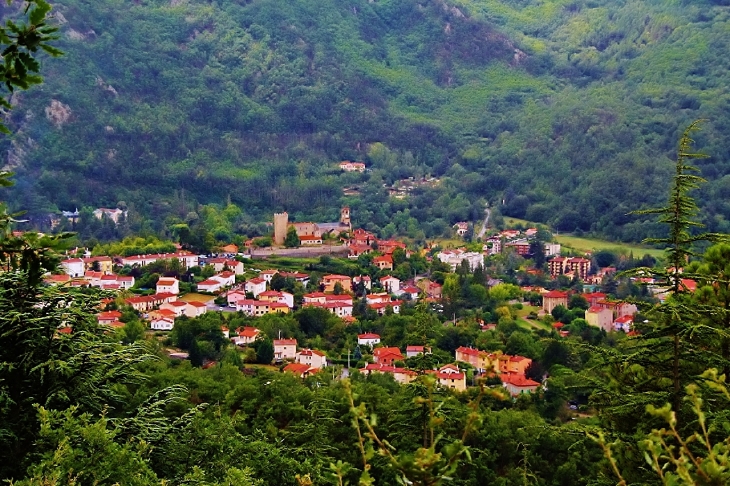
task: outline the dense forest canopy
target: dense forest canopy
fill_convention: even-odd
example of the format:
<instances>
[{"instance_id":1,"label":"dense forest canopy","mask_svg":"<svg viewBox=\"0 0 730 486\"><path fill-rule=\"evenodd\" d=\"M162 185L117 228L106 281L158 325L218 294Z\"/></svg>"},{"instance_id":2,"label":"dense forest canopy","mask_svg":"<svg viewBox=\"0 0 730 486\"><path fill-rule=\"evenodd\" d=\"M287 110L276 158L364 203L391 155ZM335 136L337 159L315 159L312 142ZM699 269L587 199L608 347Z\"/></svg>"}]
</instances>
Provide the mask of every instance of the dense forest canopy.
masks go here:
<instances>
[{"instance_id":1,"label":"dense forest canopy","mask_svg":"<svg viewBox=\"0 0 730 486\"><path fill-rule=\"evenodd\" d=\"M201 204L236 205L248 223L270 219L273 210L287 210L301 218L335 219L341 203L353 207L354 223L382 230L394 217L441 226L481 216L485 201L500 207L503 214L551 224L561 231L593 231L613 238L640 239L657 228L625 213L660 202L672 169L672 158L679 129L698 117L709 120L697 141L712 157L698 163L709 182L698 196L703 218L711 230L730 231L726 198L730 190L728 124L728 8L724 1L494 0L302 0L286 2L267 0L58 0L53 5L64 59L43 59L44 86L12 98L15 108L6 121L15 134L0 141L8 167L18 174L9 201L34 216L73 208L128 205L140 228L161 229L166 218L183 218ZM383 187L404 178L439 177L439 186L420 189L401 201L390 198ZM345 174L336 165L341 160L363 160L370 170L364 174ZM15 15L16 4L2 9L5 16ZM343 186L360 190L343 196Z\"/></svg>"}]
</instances>

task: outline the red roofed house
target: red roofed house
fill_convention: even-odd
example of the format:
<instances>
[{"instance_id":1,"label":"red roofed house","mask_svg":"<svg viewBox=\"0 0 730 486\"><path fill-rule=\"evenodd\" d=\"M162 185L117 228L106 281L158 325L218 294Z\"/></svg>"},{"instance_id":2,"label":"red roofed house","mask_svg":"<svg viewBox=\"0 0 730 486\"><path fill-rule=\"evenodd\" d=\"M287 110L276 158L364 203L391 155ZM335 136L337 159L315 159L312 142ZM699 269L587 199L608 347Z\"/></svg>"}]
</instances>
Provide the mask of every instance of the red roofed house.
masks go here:
<instances>
[{"instance_id":1,"label":"red roofed house","mask_svg":"<svg viewBox=\"0 0 730 486\"><path fill-rule=\"evenodd\" d=\"M393 276L387 276L380 278L380 283L383 288L388 292L397 295L401 295L400 283L400 279Z\"/></svg>"},{"instance_id":2,"label":"red roofed house","mask_svg":"<svg viewBox=\"0 0 730 486\"><path fill-rule=\"evenodd\" d=\"M103 312L97 315L98 323L101 324L110 324L120 319L122 315L121 312L115 311L106 311L108 312Z\"/></svg>"},{"instance_id":3,"label":"red roofed house","mask_svg":"<svg viewBox=\"0 0 730 486\"><path fill-rule=\"evenodd\" d=\"M364 288L367 290L371 290L372 288L372 284L371 279L370 277L366 275L367 276L359 276L353 277L353 284L356 286L361 283L362 283Z\"/></svg>"},{"instance_id":4,"label":"red roofed house","mask_svg":"<svg viewBox=\"0 0 730 486\"><path fill-rule=\"evenodd\" d=\"M446 388L449 388L458 391L466 391L466 377L465 373L461 372L457 366L452 364L449 364L442 367L437 371L433 373L436 377L440 385Z\"/></svg>"},{"instance_id":5,"label":"red roofed house","mask_svg":"<svg viewBox=\"0 0 730 486\"><path fill-rule=\"evenodd\" d=\"M540 383L527 378L522 374L515 373L503 373L500 377L506 390L514 397L518 396L523 393L530 393L535 391L540 385Z\"/></svg>"},{"instance_id":6,"label":"red roofed house","mask_svg":"<svg viewBox=\"0 0 730 486\"><path fill-rule=\"evenodd\" d=\"M373 263L378 269L383 270L393 270L393 258L389 255L384 255L373 258Z\"/></svg>"},{"instance_id":7,"label":"red roofed house","mask_svg":"<svg viewBox=\"0 0 730 486\"><path fill-rule=\"evenodd\" d=\"M287 292L281 292L270 290L265 292L260 293L258 297L261 301L276 302L286 304L290 309L294 307L294 296Z\"/></svg>"},{"instance_id":8,"label":"red roofed house","mask_svg":"<svg viewBox=\"0 0 730 486\"><path fill-rule=\"evenodd\" d=\"M372 233L360 228L356 228L352 233L351 245L359 245L369 247L371 248L372 243L376 241L376 236Z\"/></svg>"},{"instance_id":9,"label":"red roofed house","mask_svg":"<svg viewBox=\"0 0 730 486\"><path fill-rule=\"evenodd\" d=\"M591 293L585 293L581 295L587 300L589 306L593 306L595 305L600 301L605 300L606 296L607 295L601 292L595 292Z\"/></svg>"},{"instance_id":10,"label":"red roofed house","mask_svg":"<svg viewBox=\"0 0 730 486\"><path fill-rule=\"evenodd\" d=\"M613 322L613 326L614 330L618 331L622 331L627 333L630 332L633 324L633 315L625 315L618 318Z\"/></svg>"},{"instance_id":11,"label":"red roofed house","mask_svg":"<svg viewBox=\"0 0 730 486\"><path fill-rule=\"evenodd\" d=\"M156 293L160 294L161 293L179 294L179 282L176 278L170 277L161 277L157 283L156 289Z\"/></svg>"},{"instance_id":12,"label":"red roofed house","mask_svg":"<svg viewBox=\"0 0 730 486\"><path fill-rule=\"evenodd\" d=\"M295 363L289 363L284 367L283 371L288 373L292 373L299 376L302 379L307 377L313 370L309 366L305 364Z\"/></svg>"},{"instance_id":13,"label":"red roofed house","mask_svg":"<svg viewBox=\"0 0 730 486\"><path fill-rule=\"evenodd\" d=\"M527 369L533 361L529 358L517 355L515 356L503 355L503 357L507 357L509 359L505 361L500 359L500 371L503 373L516 373L524 375ZM505 367L503 370L503 362Z\"/></svg>"},{"instance_id":14,"label":"red roofed house","mask_svg":"<svg viewBox=\"0 0 730 486\"><path fill-rule=\"evenodd\" d=\"M207 260L206 265L213 265L216 273L222 272L226 270L226 269L233 272L237 275L242 275L244 272L244 264L238 261L224 258L212 258Z\"/></svg>"},{"instance_id":15,"label":"red roofed house","mask_svg":"<svg viewBox=\"0 0 730 486\"><path fill-rule=\"evenodd\" d=\"M393 365L397 361L402 361L405 359L397 347L382 347L380 348L375 348L373 351L373 361L376 363L388 365Z\"/></svg>"},{"instance_id":16,"label":"red roofed house","mask_svg":"<svg viewBox=\"0 0 730 486\"><path fill-rule=\"evenodd\" d=\"M349 245L348 258L353 259L357 259L360 255L369 253L373 251L372 247L370 245L354 244L354 243Z\"/></svg>"},{"instance_id":17,"label":"red roofed house","mask_svg":"<svg viewBox=\"0 0 730 486\"><path fill-rule=\"evenodd\" d=\"M560 291L551 291L543 294L543 304L542 309L547 313L551 313L553 309L559 305L561 305L567 309L568 307L568 293Z\"/></svg>"},{"instance_id":18,"label":"red roofed house","mask_svg":"<svg viewBox=\"0 0 730 486\"><path fill-rule=\"evenodd\" d=\"M369 305L369 308L374 310L380 315L384 315L389 307L394 314L399 314L400 310L400 306L401 306L403 302L399 300L394 300L394 301L374 303Z\"/></svg>"},{"instance_id":19,"label":"red roofed house","mask_svg":"<svg viewBox=\"0 0 730 486\"><path fill-rule=\"evenodd\" d=\"M327 361L325 353L317 350L304 349L296 353L295 359L297 363L304 364L314 369L318 369L323 368L327 366Z\"/></svg>"},{"instance_id":20,"label":"red roofed house","mask_svg":"<svg viewBox=\"0 0 730 486\"><path fill-rule=\"evenodd\" d=\"M236 345L241 346L252 344L259 335L260 335L261 331L257 328L246 326L237 330L237 336L231 339Z\"/></svg>"},{"instance_id":21,"label":"red roofed house","mask_svg":"<svg viewBox=\"0 0 730 486\"><path fill-rule=\"evenodd\" d=\"M229 306L231 307L235 307L237 301L240 300L246 299L246 296L245 292L237 291L227 292L227 301Z\"/></svg>"},{"instance_id":22,"label":"red roofed house","mask_svg":"<svg viewBox=\"0 0 730 486\"><path fill-rule=\"evenodd\" d=\"M379 344L381 340L380 336L378 334L370 333L358 334L358 345L373 346Z\"/></svg>"},{"instance_id":23,"label":"red roofed house","mask_svg":"<svg viewBox=\"0 0 730 486\"><path fill-rule=\"evenodd\" d=\"M409 358L417 356L420 354L431 354L430 347L419 345L408 345L406 348L406 357Z\"/></svg>"},{"instance_id":24,"label":"red roofed house","mask_svg":"<svg viewBox=\"0 0 730 486\"><path fill-rule=\"evenodd\" d=\"M340 169L346 172L355 172L353 171L361 172L365 172L365 164L361 162L342 161L339 165L340 165Z\"/></svg>"},{"instance_id":25,"label":"red roofed house","mask_svg":"<svg viewBox=\"0 0 730 486\"><path fill-rule=\"evenodd\" d=\"M297 343L296 339L275 339L274 342L274 354L276 359L295 359L296 355L296 351Z\"/></svg>"},{"instance_id":26,"label":"red roofed house","mask_svg":"<svg viewBox=\"0 0 730 486\"><path fill-rule=\"evenodd\" d=\"M215 293L221 290L222 286L221 282L218 280L211 278L212 279L207 279L197 283L197 290L203 292Z\"/></svg>"},{"instance_id":27,"label":"red roofed house","mask_svg":"<svg viewBox=\"0 0 730 486\"><path fill-rule=\"evenodd\" d=\"M588 324L603 329L608 332L613 330L613 311L609 308L597 305L592 305L585 313L585 319Z\"/></svg>"},{"instance_id":28,"label":"red roofed house","mask_svg":"<svg viewBox=\"0 0 730 486\"><path fill-rule=\"evenodd\" d=\"M334 292L335 285L338 283L341 285L343 291L347 292L351 292L352 288L352 282L350 277L343 275L327 275L322 277L322 283L324 286L324 292Z\"/></svg>"},{"instance_id":29,"label":"red roofed house","mask_svg":"<svg viewBox=\"0 0 730 486\"><path fill-rule=\"evenodd\" d=\"M406 384L412 381L417 377L417 373L403 368L393 367L395 366L376 363L369 363L358 371L365 375L369 375L372 373L377 373L392 374L396 382L403 384Z\"/></svg>"},{"instance_id":30,"label":"red roofed house","mask_svg":"<svg viewBox=\"0 0 730 486\"><path fill-rule=\"evenodd\" d=\"M182 301L177 300L177 301L165 303L159 306L160 310L169 310L174 313L177 318L183 315L187 306L187 303Z\"/></svg>"},{"instance_id":31,"label":"red roofed house","mask_svg":"<svg viewBox=\"0 0 730 486\"><path fill-rule=\"evenodd\" d=\"M311 235L311 236L304 235L299 237L300 243L303 246L311 246L322 245L323 243L322 237L320 236Z\"/></svg>"},{"instance_id":32,"label":"red roofed house","mask_svg":"<svg viewBox=\"0 0 730 486\"><path fill-rule=\"evenodd\" d=\"M267 269L260 272L259 273L259 277L264 279L267 283L270 283L273 278L273 276L279 273L280 272L276 269Z\"/></svg>"},{"instance_id":33,"label":"red roofed house","mask_svg":"<svg viewBox=\"0 0 730 486\"><path fill-rule=\"evenodd\" d=\"M401 288L401 297L405 297L415 301L417 300L420 293L420 290L417 286L408 285Z\"/></svg>"},{"instance_id":34,"label":"red roofed house","mask_svg":"<svg viewBox=\"0 0 730 486\"><path fill-rule=\"evenodd\" d=\"M224 271L211 277L211 279L219 281L223 287L229 287L235 284L236 280L235 279L235 273L231 271Z\"/></svg>"},{"instance_id":35,"label":"red roofed house","mask_svg":"<svg viewBox=\"0 0 730 486\"><path fill-rule=\"evenodd\" d=\"M151 329L156 330L168 331L173 329L174 325L174 319L170 317L158 317L151 320Z\"/></svg>"}]
</instances>

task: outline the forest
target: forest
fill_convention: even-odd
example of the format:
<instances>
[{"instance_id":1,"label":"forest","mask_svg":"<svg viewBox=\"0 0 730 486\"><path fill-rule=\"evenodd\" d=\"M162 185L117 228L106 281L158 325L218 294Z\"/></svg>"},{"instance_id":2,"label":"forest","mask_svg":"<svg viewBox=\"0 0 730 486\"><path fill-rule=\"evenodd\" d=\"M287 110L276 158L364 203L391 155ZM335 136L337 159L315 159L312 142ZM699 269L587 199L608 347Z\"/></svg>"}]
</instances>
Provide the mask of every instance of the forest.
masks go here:
<instances>
[{"instance_id":1,"label":"forest","mask_svg":"<svg viewBox=\"0 0 730 486\"><path fill-rule=\"evenodd\" d=\"M351 205L355 224L378 232L398 219L387 231L424 239L443 234L456 221L480 219L486 203L502 214L548 224L559 231L591 233L615 240L637 241L662 231L650 218L627 215L630 211L659 204L672 171L673 150L681 128L699 117L709 120L697 140L711 157L697 162L708 182L697 195L703 221L713 231L728 232L728 153L728 11L724 1L596 0L299 0L290 2L226 0L55 0L51 23L61 30L53 45L66 54L58 58L40 56L45 83L28 92L15 91L6 123L13 133L0 140L8 169L18 174L6 198L12 209L24 209L33 225L47 229L48 214L87 208L128 207L131 232L160 235L211 207L241 212L233 225L208 227L224 236L257 234L256 225L270 220L272 211L288 210L295 220L336 220L340 205ZM408 178L438 177L435 187L417 187L401 200L391 196L387 189ZM343 160L365 161L366 173L342 173L337 164ZM6 19L18 15L19 1L1 8Z\"/></svg>"}]
</instances>

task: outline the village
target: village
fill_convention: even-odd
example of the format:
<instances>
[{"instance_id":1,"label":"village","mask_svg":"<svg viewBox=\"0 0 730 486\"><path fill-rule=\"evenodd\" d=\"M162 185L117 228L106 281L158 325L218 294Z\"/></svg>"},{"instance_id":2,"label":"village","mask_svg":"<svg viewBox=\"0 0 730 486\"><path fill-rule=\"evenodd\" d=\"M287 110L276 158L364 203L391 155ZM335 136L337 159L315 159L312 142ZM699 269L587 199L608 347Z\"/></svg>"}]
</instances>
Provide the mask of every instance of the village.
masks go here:
<instances>
[{"instance_id":1,"label":"village","mask_svg":"<svg viewBox=\"0 0 730 486\"><path fill-rule=\"evenodd\" d=\"M539 321L559 339L570 338L569 321L560 320L567 313L600 332L632 335L637 306L596 290L606 279L615 276L616 267L595 268L589 256L561 256L560 244L536 240L539 231L534 228L493 231L476 252L474 247L410 249L405 241L384 240L361 228L352 229L349 207L342 207L340 220L332 223L290 222L286 213L274 214L273 243L281 248L295 237L297 246L321 246L324 234L339 238L346 257L360 272L351 275L271 268L266 260L255 260L234 245L223 245L218 255L197 255L183 249L170 253L117 256L91 256L87 252L61 261L62 273L45 277L47 284L86 288L96 287L116 296L104 299L105 308L98 314L98 323L120 330L127 324L121 320L127 308L135 313L151 333L171 333L179 320L195 319L210 313L244 316L251 324L229 329L228 325L220 325L220 332L234 345L244 350L266 336L256 325L256 319L271 315L288 315L308 309L319 309L340 320L346 329L358 329L355 349L348 349L346 370L351 371L350 355L364 366L352 369L366 375L378 373L391 375L398 383L409 383L422 372L433 376L441 386L462 392L482 378L496 377L512 396L536 391L545 377L530 371L533 360L528 356L481 350L472 343L454 348L450 362L418 370L406 365L411 359L431 355L432 345L422 340L397 346L377 333L364 331L361 322L410 311L419 306L441 317L443 326L458 326L470 320L442 315L449 298L443 293L450 275L479 273L488 267L489 258L506 254L531 259L536 247L541 249L544 268L523 268L526 278L538 276L548 285L512 285L493 275L484 280L485 287L496 295L496 288L511 286L518 290L503 304L515 309L529 306L534 310L522 322L540 331ZM279 365L282 371L305 378L324 370L335 361L343 362L343 355L328 359L328 350L302 347L295 337L276 335L272 340L273 354L270 364ZM133 274L147 276L145 269L158 265L178 270L172 275L160 274L152 288L141 289ZM493 332L499 324L472 317L481 333ZM648 279L639 279L657 299L662 297L661 288ZM455 236L464 236L468 223L454 224ZM171 350L173 357L187 357L187 353ZM576 310L576 299L584 305Z\"/></svg>"}]
</instances>

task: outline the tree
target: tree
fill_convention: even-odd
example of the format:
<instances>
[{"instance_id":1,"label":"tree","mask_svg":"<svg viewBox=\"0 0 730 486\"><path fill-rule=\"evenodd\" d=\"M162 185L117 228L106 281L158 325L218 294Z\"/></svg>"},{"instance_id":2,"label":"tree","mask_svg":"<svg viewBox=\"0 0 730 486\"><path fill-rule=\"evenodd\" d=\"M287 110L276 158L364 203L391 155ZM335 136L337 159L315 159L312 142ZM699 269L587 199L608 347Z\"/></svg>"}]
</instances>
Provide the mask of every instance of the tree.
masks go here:
<instances>
[{"instance_id":1,"label":"tree","mask_svg":"<svg viewBox=\"0 0 730 486\"><path fill-rule=\"evenodd\" d=\"M284 246L287 248L296 248L300 246L300 240L297 234L296 229L292 226L290 226L287 231L287 233L284 242Z\"/></svg>"},{"instance_id":2,"label":"tree","mask_svg":"<svg viewBox=\"0 0 730 486\"><path fill-rule=\"evenodd\" d=\"M88 294L75 289L42 286L31 281L26 272L5 272L0 274L0 376L0 448L3 459L0 463L0 475L5 478L17 477L25 471L39 428L37 405L56 410L62 410L72 405L80 412L98 413L106 406L123 408L124 399L119 392L119 387L127 383L138 383L143 378L136 365L152 358L141 345L120 346L106 334L108 327L97 324L96 315L100 296L95 293Z\"/></svg>"},{"instance_id":3,"label":"tree","mask_svg":"<svg viewBox=\"0 0 730 486\"><path fill-rule=\"evenodd\" d=\"M252 346L256 352L257 362L261 364L271 364L274 358L274 350L273 343L270 339L266 338L260 338L255 340Z\"/></svg>"}]
</instances>

